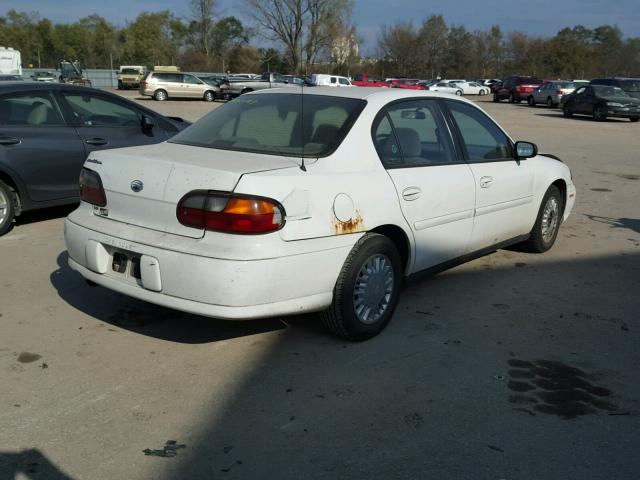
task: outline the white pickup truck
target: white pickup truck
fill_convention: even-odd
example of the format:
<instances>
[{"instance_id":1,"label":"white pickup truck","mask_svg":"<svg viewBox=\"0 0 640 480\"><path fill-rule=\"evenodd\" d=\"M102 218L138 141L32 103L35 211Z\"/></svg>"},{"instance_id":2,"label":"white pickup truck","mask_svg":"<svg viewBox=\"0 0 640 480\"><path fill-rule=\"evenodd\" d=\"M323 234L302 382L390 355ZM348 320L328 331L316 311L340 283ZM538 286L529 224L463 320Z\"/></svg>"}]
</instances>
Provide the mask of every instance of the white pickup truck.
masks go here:
<instances>
[{"instance_id":1,"label":"white pickup truck","mask_svg":"<svg viewBox=\"0 0 640 480\"><path fill-rule=\"evenodd\" d=\"M263 73L260 79L234 80L232 75L229 80L230 83L229 94L232 98L249 92L271 88L284 87L293 87L297 85L289 82L283 75L276 73Z\"/></svg>"}]
</instances>

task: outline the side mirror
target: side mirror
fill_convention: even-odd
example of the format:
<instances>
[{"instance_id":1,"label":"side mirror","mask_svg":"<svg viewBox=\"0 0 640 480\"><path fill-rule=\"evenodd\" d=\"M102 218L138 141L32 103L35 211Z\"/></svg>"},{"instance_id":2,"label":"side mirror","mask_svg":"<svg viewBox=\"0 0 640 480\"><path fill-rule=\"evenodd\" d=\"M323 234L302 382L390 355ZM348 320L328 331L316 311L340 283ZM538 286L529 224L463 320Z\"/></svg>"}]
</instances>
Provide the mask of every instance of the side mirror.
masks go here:
<instances>
[{"instance_id":1,"label":"side mirror","mask_svg":"<svg viewBox=\"0 0 640 480\"><path fill-rule=\"evenodd\" d=\"M156 124L154 119L152 117L145 115L143 115L141 121L141 126L143 133L147 134L151 134Z\"/></svg>"},{"instance_id":2,"label":"side mirror","mask_svg":"<svg viewBox=\"0 0 640 480\"><path fill-rule=\"evenodd\" d=\"M523 141L518 141L515 145L515 151L516 159L522 159L531 158L536 156L538 152L538 148L534 143Z\"/></svg>"}]
</instances>

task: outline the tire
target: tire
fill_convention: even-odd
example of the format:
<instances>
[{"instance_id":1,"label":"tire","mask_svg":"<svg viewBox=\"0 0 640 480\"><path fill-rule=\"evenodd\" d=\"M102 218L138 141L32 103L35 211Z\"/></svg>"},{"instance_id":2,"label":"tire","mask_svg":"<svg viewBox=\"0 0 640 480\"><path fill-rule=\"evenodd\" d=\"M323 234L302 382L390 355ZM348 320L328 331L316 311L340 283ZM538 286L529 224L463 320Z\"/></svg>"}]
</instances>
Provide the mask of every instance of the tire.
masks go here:
<instances>
[{"instance_id":1,"label":"tire","mask_svg":"<svg viewBox=\"0 0 640 480\"><path fill-rule=\"evenodd\" d=\"M153 96L154 100L160 101L164 101L167 100L168 96L166 91L161 89L155 91Z\"/></svg>"},{"instance_id":2,"label":"tire","mask_svg":"<svg viewBox=\"0 0 640 480\"><path fill-rule=\"evenodd\" d=\"M563 114L563 116L569 118L573 116L573 113L569 104L565 103L562 108Z\"/></svg>"},{"instance_id":3,"label":"tire","mask_svg":"<svg viewBox=\"0 0 640 480\"><path fill-rule=\"evenodd\" d=\"M494 103L498 103L500 101L497 94L495 92L493 96L493 101Z\"/></svg>"},{"instance_id":4,"label":"tire","mask_svg":"<svg viewBox=\"0 0 640 480\"><path fill-rule=\"evenodd\" d=\"M555 185L551 185L548 189L543 198L535 223L528 240L518 245L518 250L534 253L543 253L549 250L555 243L562 220L564 209L564 200L560 191ZM547 212L547 207L555 202L555 207L549 207L556 213ZM549 226L549 222L552 222L552 231L548 230Z\"/></svg>"},{"instance_id":5,"label":"tire","mask_svg":"<svg viewBox=\"0 0 640 480\"><path fill-rule=\"evenodd\" d=\"M320 314L324 325L331 333L351 341L362 341L378 335L387 325L392 317L398 301L402 279L401 259L396 246L389 238L379 234L367 233L355 245L349 254L338 277L334 290L333 303L328 309ZM382 266L384 270L367 279L370 291L362 290L360 294L356 294L356 288L360 279L374 268ZM372 303L382 310L369 315L372 301L367 302L365 293L375 296ZM375 290L371 293L371 288L386 289L386 291ZM371 281L375 278L378 282Z\"/></svg>"},{"instance_id":6,"label":"tire","mask_svg":"<svg viewBox=\"0 0 640 480\"><path fill-rule=\"evenodd\" d=\"M509 95L509 103L516 103L516 101L514 96L511 92Z\"/></svg>"},{"instance_id":7,"label":"tire","mask_svg":"<svg viewBox=\"0 0 640 480\"><path fill-rule=\"evenodd\" d=\"M216 97L215 93L212 91L207 91L204 93L203 100L207 102L211 102L215 101Z\"/></svg>"},{"instance_id":8,"label":"tire","mask_svg":"<svg viewBox=\"0 0 640 480\"><path fill-rule=\"evenodd\" d=\"M454 93L458 96L462 96L463 94L462 90L458 90Z\"/></svg>"},{"instance_id":9,"label":"tire","mask_svg":"<svg viewBox=\"0 0 640 480\"><path fill-rule=\"evenodd\" d=\"M13 192L8 185L0 180L0 237L9 231L10 231L13 226L13 219L15 215L15 208L13 200Z\"/></svg>"},{"instance_id":10,"label":"tire","mask_svg":"<svg viewBox=\"0 0 640 480\"><path fill-rule=\"evenodd\" d=\"M536 103L532 95L527 98L527 102L529 106L534 107L536 106Z\"/></svg>"},{"instance_id":11,"label":"tire","mask_svg":"<svg viewBox=\"0 0 640 480\"><path fill-rule=\"evenodd\" d=\"M482 88L479 92L479 95L482 96L486 95L487 93L487 91L483 89Z\"/></svg>"},{"instance_id":12,"label":"tire","mask_svg":"<svg viewBox=\"0 0 640 480\"><path fill-rule=\"evenodd\" d=\"M593 119L597 121L605 121L607 117L600 106L595 106L593 109Z\"/></svg>"},{"instance_id":13,"label":"tire","mask_svg":"<svg viewBox=\"0 0 640 480\"><path fill-rule=\"evenodd\" d=\"M635 122L633 123L640 121L640 117L631 117L629 118L630 122Z\"/></svg>"},{"instance_id":14,"label":"tire","mask_svg":"<svg viewBox=\"0 0 640 480\"><path fill-rule=\"evenodd\" d=\"M556 106L551 97L548 97L546 103L546 104L548 108L552 108Z\"/></svg>"},{"instance_id":15,"label":"tire","mask_svg":"<svg viewBox=\"0 0 640 480\"><path fill-rule=\"evenodd\" d=\"M123 85L121 81L118 81L118 85L117 88L118 90L122 90L123 89Z\"/></svg>"}]
</instances>

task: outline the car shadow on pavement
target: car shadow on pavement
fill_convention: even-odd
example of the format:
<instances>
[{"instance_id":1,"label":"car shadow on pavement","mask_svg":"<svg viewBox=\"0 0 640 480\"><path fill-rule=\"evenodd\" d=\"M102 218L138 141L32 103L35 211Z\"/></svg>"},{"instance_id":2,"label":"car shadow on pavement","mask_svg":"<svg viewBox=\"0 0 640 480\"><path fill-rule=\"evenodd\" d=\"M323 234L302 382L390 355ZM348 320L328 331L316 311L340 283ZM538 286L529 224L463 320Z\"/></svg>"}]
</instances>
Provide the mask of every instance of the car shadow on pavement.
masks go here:
<instances>
[{"instance_id":1,"label":"car shadow on pavement","mask_svg":"<svg viewBox=\"0 0 640 480\"><path fill-rule=\"evenodd\" d=\"M172 342L191 344L197 344L214 342L279 330L287 328L287 324L280 319L270 319L251 321L224 321L177 311L132 298L99 286L91 286L77 273L68 266L68 252L61 252L56 259L58 267L50 276L50 280L60 296L68 304L92 318L132 332ZM300 323L305 323L304 317L292 320Z\"/></svg>"},{"instance_id":2,"label":"car shadow on pavement","mask_svg":"<svg viewBox=\"0 0 640 480\"><path fill-rule=\"evenodd\" d=\"M15 219L16 226L25 225L37 222L67 217L71 211L76 209L78 205L73 203L72 205L68 205L24 212Z\"/></svg>"},{"instance_id":3,"label":"car shadow on pavement","mask_svg":"<svg viewBox=\"0 0 640 480\"><path fill-rule=\"evenodd\" d=\"M593 221L609 225L613 228L619 229L620 228L624 229L628 229L636 233L640 234L640 219L625 218L621 218L617 219L608 217L596 216L598 215L585 214L586 217Z\"/></svg>"},{"instance_id":4,"label":"car shadow on pavement","mask_svg":"<svg viewBox=\"0 0 640 480\"><path fill-rule=\"evenodd\" d=\"M17 452L6 452L0 451L0 477L3 479L13 480L18 478L27 479L66 480L73 480L72 477L62 471L40 451L36 449L30 449Z\"/></svg>"},{"instance_id":5,"label":"car shadow on pavement","mask_svg":"<svg viewBox=\"0 0 640 480\"><path fill-rule=\"evenodd\" d=\"M228 398L222 407L198 416L185 425L188 447L172 462L157 462L162 479L209 478L251 479L473 478L479 480L501 478L565 478L568 471L575 478L607 478L614 467L617 479L636 479L640 458L637 454L640 387L637 381L639 286L640 254L610 255L561 259L502 252L499 266L489 256L405 288L393 320L382 334L364 343L350 343L292 328L263 338L260 358L236 375L237 381L224 385ZM189 410L209 401L205 398L185 399L182 408ZM213 386L210 395L219 397Z\"/></svg>"},{"instance_id":6,"label":"car shadow on pavement","mask_svg":"<svg viewBox=\"0 0 640 480\"><path fill-rule=\"evenodd\" d=\"M584 121L596 123L631 123L627 119L619 118L611 118L609 117L604 120L598 121L594 120L591 116L587 115L574 114L573 116L569 117L564 117L562 111L558 111L558 113L536 113L535 115L539 116L555 118L562 118L566 120L580 121Z\"/></svg>"}]
</instances>

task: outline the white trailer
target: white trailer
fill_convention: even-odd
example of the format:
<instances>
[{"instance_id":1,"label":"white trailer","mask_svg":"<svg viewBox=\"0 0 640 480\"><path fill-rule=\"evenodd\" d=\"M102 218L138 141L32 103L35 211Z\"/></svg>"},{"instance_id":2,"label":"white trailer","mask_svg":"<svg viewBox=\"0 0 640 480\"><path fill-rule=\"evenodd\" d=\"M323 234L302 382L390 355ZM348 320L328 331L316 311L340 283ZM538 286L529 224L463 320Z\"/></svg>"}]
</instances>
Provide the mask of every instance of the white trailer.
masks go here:
<instances>
[{"instance_id":1,"label":"white trailer","mask_svg":"<svg viewBox=\"0 0 640 480\"><path fill-rule=\"evenodd\" d=\"M21 56L20 52L10 47L6 48L0 45L0 74L7 75L22 75L22 71Z\"/></svg>"}]
</instances>

